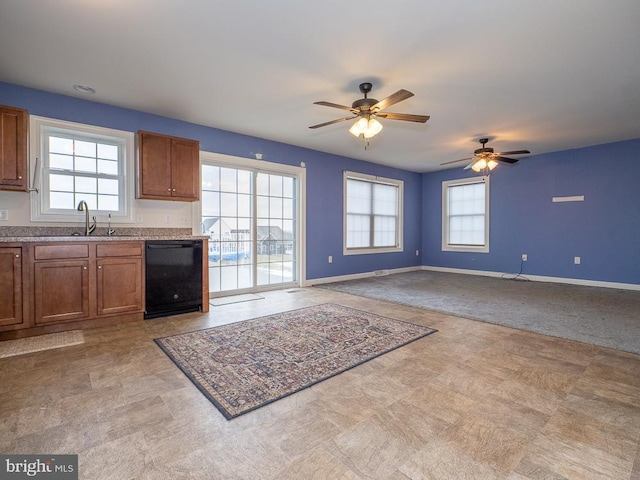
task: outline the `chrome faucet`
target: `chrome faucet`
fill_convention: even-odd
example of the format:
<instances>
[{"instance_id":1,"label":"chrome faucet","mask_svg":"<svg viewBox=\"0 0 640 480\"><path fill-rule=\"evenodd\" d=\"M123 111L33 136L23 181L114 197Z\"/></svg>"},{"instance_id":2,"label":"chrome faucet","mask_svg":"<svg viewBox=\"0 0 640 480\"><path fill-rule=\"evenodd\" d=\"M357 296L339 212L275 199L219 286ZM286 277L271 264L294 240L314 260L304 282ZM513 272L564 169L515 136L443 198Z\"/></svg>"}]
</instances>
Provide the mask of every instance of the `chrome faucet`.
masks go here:
<instances>
[{"instance_id":1,"label":"chrome faucet","mask_svg":"<svg viewBox=\"0 0 640 480\"><path fill-rule=\"evenodd\" d=\"M109 211L108 216L108 226L107 235L110 236L114 234L115 232L115 230L111 228L111 214Z\"/></svg>"},{"instance_id":2,"label":"chrome faucet","mask_svg":"<svg viewBox=\"0 0 640 480\"><path fill-rule=\"evenodd\" d=\"M77 210L85 212L85 231L84 235L87 236L91 234L95 230L96 226L96 219L97 218L93 217L93 223L90 227L89 222L89 209L87 203L83 200L81 200L78 205Z\"/></svg>"}]
</instances>

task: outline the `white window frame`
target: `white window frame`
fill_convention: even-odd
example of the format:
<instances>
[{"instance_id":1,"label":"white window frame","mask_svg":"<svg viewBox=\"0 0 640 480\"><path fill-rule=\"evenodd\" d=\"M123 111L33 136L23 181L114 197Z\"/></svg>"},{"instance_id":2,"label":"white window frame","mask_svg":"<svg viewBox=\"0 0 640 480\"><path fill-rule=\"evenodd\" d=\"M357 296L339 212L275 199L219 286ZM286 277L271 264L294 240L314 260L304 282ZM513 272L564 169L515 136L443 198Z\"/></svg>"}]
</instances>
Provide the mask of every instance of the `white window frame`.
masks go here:
<instances>
[{"instance_id":1,"label":"white window frame","mask_svg":"<svg viewBox=\"0 0 640 480\"><path fill-rule=\"evenodd\" d=\"M403 252L403 217L404 181L400 180L371 175L349 171L343 171L343 255L353 255L378 253ZM347 185L349 179L387 185L395 186L398 190L396 218L396 246L374 247L367 247L347 248Z\"/></svg>"},{"instance_id":2,"label":"white window frame","mask_svg":"<svg viewBox=\"0 0 640 480\"><path fill-rule=\"evenodd\" d=\"M490 234L489 230L490 222L490 176L479 177L446 181L442 181L442 251L468 252L479 253L489 253L489 242ZM451 187L474 184L478 184L483 182L485 186L485 203L484 226L484 245L462 245L449 243L449 232L448 189Z\"/></svg>"},{"instance_id":3,"label":"white window frame","mask_svg":"<svg viewBox=\"0 0 640 480\"><path fill-rule=\"evenodd\" d=\"M120 207L119 211L92 211L91 214L104 215L111 213L113 220L119 223L134 223L133 203L134 193L135 134L130 132L30 115L30 161L33 174L31 178L39 179L34 186L37 190L31 192L31 222L79 223L80 212L49 208L49 196L47 176L47 163L43 158L47 150L44 144L45 136L49 133L58 133L80 139L116 141L122 145L123 150L120 162L120 180L119 199Z\"/></svg>"}]
</instances>

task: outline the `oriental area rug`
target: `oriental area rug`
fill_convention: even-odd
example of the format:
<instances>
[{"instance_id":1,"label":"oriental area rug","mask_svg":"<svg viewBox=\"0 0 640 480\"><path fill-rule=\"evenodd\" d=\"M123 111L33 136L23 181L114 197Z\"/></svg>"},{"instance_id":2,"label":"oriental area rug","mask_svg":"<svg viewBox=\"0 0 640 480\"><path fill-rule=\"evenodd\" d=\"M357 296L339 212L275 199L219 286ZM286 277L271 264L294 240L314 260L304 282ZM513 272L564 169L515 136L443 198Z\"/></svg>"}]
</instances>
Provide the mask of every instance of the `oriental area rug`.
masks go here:
<instances>
[{"instance_id":1,"label":"oriental area rug","mask_svg":"<svg viewBox=\"0 0 640 480\"><path fill-rule=\"evenodd\" d=\"M435 332L437 330L335 304L323 304L193 332L155 339L160 347L227 419L232 419L318 383L390 351Z\"/></svg>"}]
</instances>

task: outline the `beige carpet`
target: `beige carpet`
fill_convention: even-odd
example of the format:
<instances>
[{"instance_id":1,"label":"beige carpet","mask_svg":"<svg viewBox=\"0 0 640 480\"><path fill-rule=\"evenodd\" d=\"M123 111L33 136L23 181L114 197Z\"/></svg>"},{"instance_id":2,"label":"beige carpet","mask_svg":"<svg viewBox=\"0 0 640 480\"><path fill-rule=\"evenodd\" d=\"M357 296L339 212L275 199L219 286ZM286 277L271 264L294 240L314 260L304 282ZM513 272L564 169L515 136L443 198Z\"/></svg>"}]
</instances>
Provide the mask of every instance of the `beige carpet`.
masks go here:
<instances>
[{"instance_id":1,"label":"beige carpet","mask_svg":"<svg viewBox=\"0 0 640 480\"><path fill-rule=\"evenodd\" d=\"M528 281L516 281L507 279L455 273L427 271L410 272L317 285L324 288L441 312L524 330L640 354L640 291L577 285Z\"/></svg>"},{"instance_id":2,"label":"beige carpet","mask_svg":"<svg viewBox=\"0 0 640 480\"><path fill-rule=\"evenodd\" d=\"M46 350L70 346L84 343L84 338L82 330L69 331L5 341L0 342L0 358L4 358Z\"/></svg>"}]
</instances>

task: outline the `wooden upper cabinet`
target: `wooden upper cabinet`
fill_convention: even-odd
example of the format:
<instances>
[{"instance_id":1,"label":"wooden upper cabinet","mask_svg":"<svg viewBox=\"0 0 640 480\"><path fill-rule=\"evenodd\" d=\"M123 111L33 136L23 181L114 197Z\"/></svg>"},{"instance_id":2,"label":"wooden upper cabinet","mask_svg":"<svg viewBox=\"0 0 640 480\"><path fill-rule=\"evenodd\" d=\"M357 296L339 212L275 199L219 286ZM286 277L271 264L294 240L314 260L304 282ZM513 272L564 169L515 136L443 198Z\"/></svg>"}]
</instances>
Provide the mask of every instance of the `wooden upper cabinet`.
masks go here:
<instances>
[{"instance_id":1,"label":"wooden upper cabinet","mask_svg":"<svg viewBox=\"0 0 640 480\"><path fill-rule=\"evenodd\" d=\"M28 113L26 110L4 106L0 106L0 190L28 191L27 174L27 147L28 125Z\"/></svg>"},{"instance_id":2,"label":"wooden upper cabinet","mask_svg":"<svg viewBox=\"0 0 640 480\"><path fill-rule=\"evenodd\" d=\"M171 146L172 157L171 168L172 190L172 196L182 198L189 199L194 201L199 200L200 194L200 176L199 153L199 141L180 139L172 139Z\"/></svg>"},{"instance_id":3,"label":"wooden upper cabinet","mask_svg":"<svg viewBox=\"0 0 640 480\"><path fill-rule=\"evenodd\" d=\"M199 201L200 190L199 141L175 137L148 132L140 131L138 135L138 171L137 198L180 201Z\"/></svg>"}]
</instances>

